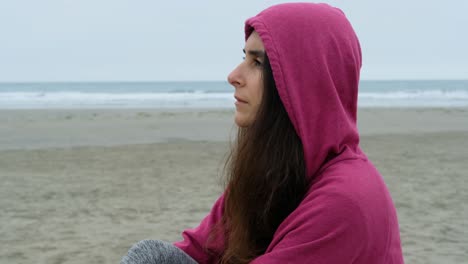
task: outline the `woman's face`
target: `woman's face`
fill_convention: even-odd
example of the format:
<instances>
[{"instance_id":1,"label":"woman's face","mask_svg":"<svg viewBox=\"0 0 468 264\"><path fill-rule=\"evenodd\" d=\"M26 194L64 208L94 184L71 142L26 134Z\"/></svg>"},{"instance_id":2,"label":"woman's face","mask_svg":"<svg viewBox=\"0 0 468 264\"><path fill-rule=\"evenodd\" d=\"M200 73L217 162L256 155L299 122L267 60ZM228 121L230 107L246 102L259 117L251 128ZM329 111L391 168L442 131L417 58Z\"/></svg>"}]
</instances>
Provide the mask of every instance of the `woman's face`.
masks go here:
<instances>
[{"instance_id":1,"label":"woman's face","mask_svg":"<svg viewBox=\"0 0 468 264\"><path fill-rule=\"evenodd\" d=\"M244 51L245 55L243 62L238 65L228 76L228 82L235 87L234 96L236 100L235 105L236 106L235 119L236 124L240 127L247 127L253 123L257 112L260 105L263 93L263 79L262 75L265 51L263 43L257 32L253 31L250 35L246 42Z\"/></svg>"}]
</instances>

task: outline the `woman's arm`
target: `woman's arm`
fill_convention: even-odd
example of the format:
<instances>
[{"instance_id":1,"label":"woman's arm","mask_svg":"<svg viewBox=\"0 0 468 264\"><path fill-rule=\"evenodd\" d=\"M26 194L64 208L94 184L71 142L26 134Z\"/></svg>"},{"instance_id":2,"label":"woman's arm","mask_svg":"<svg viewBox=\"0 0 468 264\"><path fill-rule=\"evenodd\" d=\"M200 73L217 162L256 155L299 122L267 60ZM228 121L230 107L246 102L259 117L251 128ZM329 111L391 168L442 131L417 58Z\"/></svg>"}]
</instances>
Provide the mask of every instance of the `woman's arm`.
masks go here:
<instances>
[{"instance_id":1,"label":"woman's arm","mask_svg":"<svg viewBox=\"0 0 468 264\"><path fill-rule=\"evenodd\" d=\"M312 201L301 204L293 214L284 221L278 230L266 254L260 256L251 263L258 264L287 263L296 263L338 263L342 264L349 263L385 263L383 262L362 262L361 255L365 250L368 245L368 240L369 236L366 224L373 224L367 223L361 212L360 208L354 201L343 195L339 194L331 195L327 194L316 197Z\"/></svg>"},{"instance_id":2,"label":"woman's arm","mask_svg":"<svg viewBox=\"0 0 468 264\"><path fill-rule=\"evenodd\" d=\"M224 194L222 194L214 204L210 212L202 221L199 226L193 229L188 229L182 232L183 240L173 244L189 255L199 263L217 263L221 254L224 250L224 237L222 236L225 232L217 232L215 237L212 231L215 226L222 218L224 207Z\"/></svg>"}]
</instances>

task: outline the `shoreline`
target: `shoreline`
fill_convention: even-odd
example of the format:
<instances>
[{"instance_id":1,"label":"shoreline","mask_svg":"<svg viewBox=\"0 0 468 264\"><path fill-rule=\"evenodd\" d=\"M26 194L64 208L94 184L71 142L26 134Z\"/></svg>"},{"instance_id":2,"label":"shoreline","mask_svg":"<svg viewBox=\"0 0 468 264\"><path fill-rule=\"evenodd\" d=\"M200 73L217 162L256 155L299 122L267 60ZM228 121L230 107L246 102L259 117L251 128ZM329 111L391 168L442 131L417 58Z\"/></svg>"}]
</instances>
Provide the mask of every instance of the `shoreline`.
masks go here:
<instances>
[{"instance_id":1,"label":"shoreline","mask_svg":"<svg viewBox=\"0 0 468 264\"><path fill-rule=\"evenodd\" d=\"M69 147L80 146L112 146L136 144L146 144L181 140L196 141L228 142L235 137L236 127L233 121L234 110L182 109L171 111L160 109L143 109L110 109L28 110L0 110L0 150L13 149L32 149ZM468 108L396 108L366 108L358 110L358 128L361 135L447 132L450 131L468 131Z\"/></svg>"}]
</instances>

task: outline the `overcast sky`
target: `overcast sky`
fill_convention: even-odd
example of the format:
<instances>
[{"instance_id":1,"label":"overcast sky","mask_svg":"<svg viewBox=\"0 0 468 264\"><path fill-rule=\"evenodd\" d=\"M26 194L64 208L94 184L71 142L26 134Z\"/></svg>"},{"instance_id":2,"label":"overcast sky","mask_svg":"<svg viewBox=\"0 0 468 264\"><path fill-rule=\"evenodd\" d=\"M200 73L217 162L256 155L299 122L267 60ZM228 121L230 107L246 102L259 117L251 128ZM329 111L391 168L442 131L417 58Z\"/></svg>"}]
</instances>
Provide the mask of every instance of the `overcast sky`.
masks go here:
<instances>
[{"instance_id":1,"label":"overcast sky","mask_svg":"<svg viewBox=\"0 0 468 264\"><path fill-rule=\"evenodd\" d=\"M0 0L0 82L57 81L96 81L225 80L227 74L242 59L243 37L243 24L246 19L272 4L293 1L203 0L170 1L150 0ZM362 79L468 79L468 0L439 1L427 0L397 0L389 1L359 0L355 1L343 0L339 1L324 1L340 8L346 13L360 38L363 54Z\"/></svg>"}]
</instances>

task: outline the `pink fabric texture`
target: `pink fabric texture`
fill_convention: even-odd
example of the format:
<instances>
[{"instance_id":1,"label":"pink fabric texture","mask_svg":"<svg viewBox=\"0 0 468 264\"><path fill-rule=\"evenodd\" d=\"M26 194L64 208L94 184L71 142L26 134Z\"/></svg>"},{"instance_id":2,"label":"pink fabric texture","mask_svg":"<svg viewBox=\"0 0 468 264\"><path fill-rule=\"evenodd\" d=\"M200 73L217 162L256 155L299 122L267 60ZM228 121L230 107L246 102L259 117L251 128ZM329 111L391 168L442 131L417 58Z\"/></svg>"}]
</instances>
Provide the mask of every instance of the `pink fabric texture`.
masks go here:
<instances>
[{"instance_id":1,"label":"pink fabric texture","mask_svg":"<svg viewBox=\"0 0 468 264\"><path fill-rule=\"evenodd\" d=\"M246 21L245 28L246 39L255 30L263 41L272 69L278 92L292 122L303 144L307 175L312 184L301 204L279 226L267 251L252 262L257 264L272 263L379 263L398 264L403 262L399 228L395 206L382 177L360 148L357 126L357 104L358 86L362 59L360 45L353 28L342 11L326 4L298 3L290 3L272 6ZM222 216L224 198L223 194L215 203L210 213L197 228L183 231L184 240L174 244L200 263L217 263L224 247L223 240L208 241L209 232Z\"/></svg>"}]
</instances>

